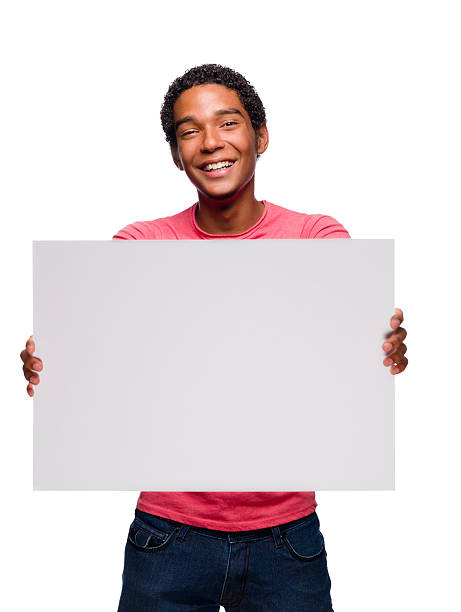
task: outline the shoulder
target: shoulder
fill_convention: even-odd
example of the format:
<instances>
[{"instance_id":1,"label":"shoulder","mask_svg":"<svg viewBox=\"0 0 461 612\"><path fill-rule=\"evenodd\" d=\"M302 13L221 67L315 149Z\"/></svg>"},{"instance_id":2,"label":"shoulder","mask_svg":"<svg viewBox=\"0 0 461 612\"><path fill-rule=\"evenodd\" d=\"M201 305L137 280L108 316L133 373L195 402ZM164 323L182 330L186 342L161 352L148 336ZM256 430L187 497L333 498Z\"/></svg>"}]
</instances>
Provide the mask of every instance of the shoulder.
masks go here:
<instances>
[{"instance_id":1,"label":"shoulder","mask_svg":"<svg viewBox=\"0 0 461 612\"><path fill-rule=\"evenodd\" d=\"M306 214L301 234L301 238L309 238L313 239L326 238L351 238L348 232L342 224L332 216L321 214Z\"/></svg>"},{"instance_id":2,"label":"shoulder","mask_svg":"<svg viewBox=\"0 0 461 612\"><path fill-rule=\"evenodd\" d=\"M189 226L191 222L190 221L191 210L193 209L193 205L180 212L172 215L148 221L136 221L125 226L114 235L112 239L158 240L167 239L176 239L182 236Z\"/></svg>"},{"instance_id":3,"label":"shoulder","mask_svg":"<svg viewBox=\"0 0 461 612\"><path fill-rule=\"evenodd\" d=\"M271 212L271 219L279 225L290 226L296 232L298 237L303 238L350 238L349 233L341 223L333 217L325 214L311 214L296 211L271 203L270 202Z\"/></svg>"},{"instance_id":4,"label":"shoulder","mask_svg":"<svg viewBox=\"0 0 461 612\"><path fill-rule=\"evenodd\" d=\"M111 239L134 240L144 240L161 239L161 232L157 219L152 221L138 221L128 224L117 232Z\"/></svg>"}]
</instances>

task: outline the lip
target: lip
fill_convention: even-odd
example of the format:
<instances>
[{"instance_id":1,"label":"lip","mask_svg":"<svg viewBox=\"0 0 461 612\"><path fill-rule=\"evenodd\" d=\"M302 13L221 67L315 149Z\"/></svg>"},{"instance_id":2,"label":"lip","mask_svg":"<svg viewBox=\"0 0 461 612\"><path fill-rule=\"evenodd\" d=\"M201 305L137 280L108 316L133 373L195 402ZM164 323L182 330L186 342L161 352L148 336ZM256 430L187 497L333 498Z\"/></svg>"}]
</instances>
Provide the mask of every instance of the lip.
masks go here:
<instances>
[{"instance_id":1,"label":"lip","mask_svg":"<svg viewBox=\"0 0 461 612\"><path fill-rule=\"evenodd\" d=\"M224 160L218 160L221 161L234 161L234 163L230 166L226 168L217 170L208 171L208 172L201 168L200 167L198 168L201 173L210 178L218 178L226 176L235 166L237 162L237 160L228 160L222 159ZM204 165L208 165L210 163L218 163L218 161L217 161L213 162L208 162Z\"/></svg>"}]
</instances>

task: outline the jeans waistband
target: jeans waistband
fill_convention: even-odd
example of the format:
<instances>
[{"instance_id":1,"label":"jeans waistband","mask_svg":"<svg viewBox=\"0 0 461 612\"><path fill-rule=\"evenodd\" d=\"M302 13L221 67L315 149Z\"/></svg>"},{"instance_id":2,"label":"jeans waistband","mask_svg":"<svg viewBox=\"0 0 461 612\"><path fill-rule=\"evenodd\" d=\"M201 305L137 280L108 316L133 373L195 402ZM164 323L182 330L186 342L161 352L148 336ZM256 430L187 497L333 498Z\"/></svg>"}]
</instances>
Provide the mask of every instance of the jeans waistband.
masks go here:
<instances>
[{"instance_id":1,"label":"jeans waistband","mask_svg":"<svg viewBox=\"0 0 461 612\"><path fill-rule=\"evenodd\" d=\"M229 531L217 530L181 523L165 517L155 516L158 521L162 521L178 529L179 533L179 539L183 539L189 530L201 534L216 538L234 542L261 539L271 536L273 537L277 546L281 545L281 534L290 529L306 521L314 520L318 517L314 510L312 513L289 522L259 529L239 531ZM135 514L140 516L140 518L150 516L146 513L136 508Z\"/></svg>"}]
</instances>

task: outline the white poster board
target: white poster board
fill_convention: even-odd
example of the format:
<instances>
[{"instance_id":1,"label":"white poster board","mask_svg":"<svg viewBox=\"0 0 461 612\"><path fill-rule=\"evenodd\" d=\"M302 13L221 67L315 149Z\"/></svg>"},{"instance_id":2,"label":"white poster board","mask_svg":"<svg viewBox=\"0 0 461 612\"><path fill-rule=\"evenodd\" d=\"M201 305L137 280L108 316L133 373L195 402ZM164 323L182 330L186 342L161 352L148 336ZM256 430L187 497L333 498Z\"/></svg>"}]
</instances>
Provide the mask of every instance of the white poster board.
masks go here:
<instances>
[{"instance_id":1,"label":"white poster board","mask_svg":"<svg viewBox=\"0 0 461 612\"><path fill-rule=\"evenodd\" d=\"M302 491L336 489L394 489L394 378L383 364L383 344L394 309L394 240L274 240L37 241L33 242L34 297L34 336L37 354L45 365L34 398L34 488L53 490L238 491Z\"/></svg>"}]
</instances>

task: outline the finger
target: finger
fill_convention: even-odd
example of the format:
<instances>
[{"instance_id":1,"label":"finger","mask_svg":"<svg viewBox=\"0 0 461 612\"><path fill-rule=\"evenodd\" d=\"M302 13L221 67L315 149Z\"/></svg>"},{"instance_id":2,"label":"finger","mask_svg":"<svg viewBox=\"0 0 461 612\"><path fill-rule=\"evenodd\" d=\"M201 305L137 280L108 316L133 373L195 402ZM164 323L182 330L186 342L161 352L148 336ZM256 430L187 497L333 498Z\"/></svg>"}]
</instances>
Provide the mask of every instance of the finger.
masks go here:
<instances>
[{"instance_id":1,"label":"finger","mask_svg":"<svg viewBox=\"0 0 461 612\"><path fill-rule=\"evenodd\" d=\"M31 384L30 383L27 385L27 389L26 389L29 396L33 397L34 395L34 390Z\"/></svg>"},{"instance_id":2,"label":"finger","mask_svg":"<svg viewBox=\"0 0 461 612\"><path fill-rule=\"evenodd\" d=\"M23 370L24 376L30 383L35 384L39 384L40 380L40 378L38 374L23 366Z\"/></svg>"},{"instance_id":3,"label":"finger","mask_svg":"<svg viewBox=\"0 0 461 612\"><path fill-rule=\"evenodd\" d=\"M29 355L33 355L33 354L35 350L35 343L33 339L33 338L32 334L27 341L26 344L26 351Z\"/></svg>"},{"instance_id":4,"label":"finger","mask_svg":"<svg viewBox=\"0 0 461 612\"><path fill-rule=\"evenodd\" d=\"M407 350L406 344L402 344L398 351L396 351L393 353L387 356L383 359L383 363L386 367L387 366L394 364L399 363L403 360L403 357Z\"/></svg>"},{"instance_id":5,"label":"finger","mask_svg":"<svg viewBox=\"0 0 461 612\"><path fill-rule=\"evenodd\" d=\"M20 357L24 364L27 369L41 371L43 368L43 363L40 357L28 354L27 349L23 349L20 353Z\"/></svg>"},{"instance_id":6,"label":"finger","mask_svg":"<svg viewBox=\"0 0 461 612\"><path fill-rule=\"evenodd\" d=\"M382 346L383 350L387 352L395 350L402 342L407 336L407 332L405 328L400 328L389 336L386 340Z\"/></svg>"},{"instance_id":7,"label":"finger","mask_svg":"<svg viewBox=\"0 0 461 612\"><path fill-rule=\"evenodd\" d=\"M27 356L32 356L35 350L35 344L32 338L32 336L30 336L30 337L26 342L25 349L22 350L20 354L21 359L25 362Z\"/></svg>"},{"instance_id":8,"label":"finger","mask_svg":"<svg viewBox=\"0 0 461 612\"><path fill-rule=\"evenodd\" d=\"M408 364L408 359L404 356L402 362L396 365L392 366L391 370L390 368L390 373L394 375L403 372L406 368Z\"/></svg>"},{"instance_id":9,"label":"finger","mask_svg":"<svg viewBox=\"0 0 461 612\"><path fill-rule=\"evenodd\" d=\"M386 358L392 357L396 356L400 354L402 355L406 352L407 348L407 347L403 342L401 343L394 343L393 345L393 349L387 352Z\"/></svg>"},{"instance_id":10,"label":"finger","mask_svg":"<svg viewBox=\"0 0 461 612\"><path fill-rule=\"evenodd\" d=\"M25 364L28 368L32 370L41 371L43 368L43 364L41 359L35 356L33 356L28 359Z\"/></svg>"},{"instance_id":11,"label":"finger","mask_svg":"<svg viewBox=\"0 0 461 612\"><path fill-rule=\"evenodd\" d=\"M28 356L24 349L20 354L20 356L26 368L39 371L43 369L43 364L42 360L38 357L34 356Z\"/></svg>"},{"instance_id":12,"label":"finger","mask_svg":"<svg viewBox=\"0 0 461 612\"><path fill-rule=\"evenodd\" d=\"M387 365L391 364L389 360L392 360L392 363L398 363L406 352L407 348L405 344L402 344L397 350L389 354L384 358L383 363L386 362L386 366Z\"/></svg>"},{"instance_id":13,"label":"finger","mask_svg":"<svg viewBox=\"0 0 461 612\"><path fill-rule=\"evenodd\" d=\"M43 364L42 359L38 357L33 355L29 355L23 351L21 354L21 357L23 361L26 368L33 370L41 371L43 368Z\"/></svg>"},{"instance_id":14,"label":"finger","mask_svg":"<svg viewBox=\"0 0 461 612\"><path fill-rule=\"evenodd\" d=\"M399 327L403 320L403 313L401 309L395 308L395 314L391 317L390 324L390 325L392 329L396 329Z\"/></svg>"}]
</instances>

